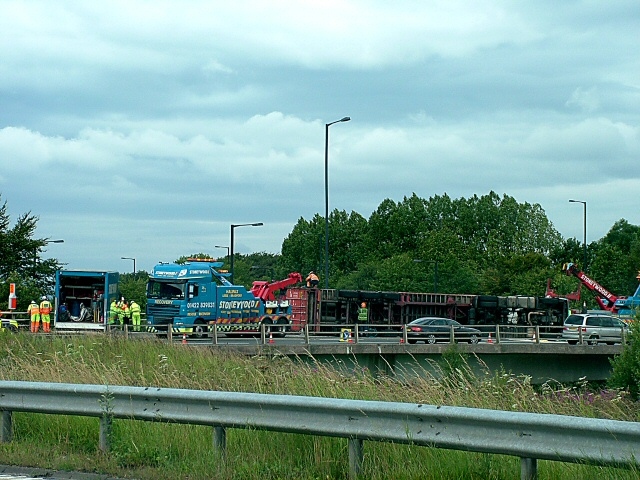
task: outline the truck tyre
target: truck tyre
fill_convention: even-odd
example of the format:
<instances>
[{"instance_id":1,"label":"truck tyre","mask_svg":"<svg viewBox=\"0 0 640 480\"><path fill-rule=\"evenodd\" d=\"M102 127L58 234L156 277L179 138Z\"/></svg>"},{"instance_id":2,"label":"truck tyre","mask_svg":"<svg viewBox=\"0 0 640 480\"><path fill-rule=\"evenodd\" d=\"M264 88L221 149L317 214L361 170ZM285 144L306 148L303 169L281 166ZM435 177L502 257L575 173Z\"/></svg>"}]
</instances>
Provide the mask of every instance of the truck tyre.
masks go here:
<instances>
[{"instance_id":1,"label":"truck tyre","mask_svg":"<svg viewBox=\"0 0 640 480\"><path fill-rule=\"evenodd\" d=\"M208 328L202 319L197 319L192 329L192 333L195 338L202 338L206 335L208 331Z\"/></svg>"},{"instance_id":2,"label":"truck tyre","mask_svg":"<svg viewBox=\"0 0 640 480\"><path fill-rule=\"evenodd\" d=\"M287 332L287 328L289 324L288 320L285 318L279 318L276 322L275 326L271 328L273 328L274 336L276 336L279 338L285 338Z\"/></svg>"},{"instance_id":3,"label":"truck tyre","mask_svg":"<svg viewBox=\"0 0 640 480\"><path fill-rule=\"evenodd\" d=\"M491 295L479 295L476 299L476 308L485 308L492 309L498 307L498 297Z\"/></svg>"}]
</instances>

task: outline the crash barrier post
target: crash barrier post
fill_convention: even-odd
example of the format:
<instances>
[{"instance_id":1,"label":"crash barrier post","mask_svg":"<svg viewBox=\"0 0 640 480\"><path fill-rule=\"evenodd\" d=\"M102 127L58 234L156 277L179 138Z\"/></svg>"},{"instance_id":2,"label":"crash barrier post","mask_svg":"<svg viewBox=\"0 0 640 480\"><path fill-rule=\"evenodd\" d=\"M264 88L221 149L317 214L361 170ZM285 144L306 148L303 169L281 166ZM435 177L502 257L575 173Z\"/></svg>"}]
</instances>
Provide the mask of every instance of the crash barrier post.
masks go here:
<instances>
[{"instance_id":1,"label":"crash barrier post","mask_svg":"<svg viewBox=\"0 0 640 480\"><path fill-rule=\"evenodd\" d=\"M136 420L211 426L214 446L224 455L227 428L242 428L344 438L348 440L350 477L356 477L362 466L365 441L379 441L520 457L521 479L534 480L537 476L537 459L543 460L616 466L638 465L640 458L640 430L635 422L556 415L407 403L355 400L318 397L140 387L11 381L0 381L0 442L10 442L13 435L12 412L18 412L95 417L100 419L100 450L109 451L113 419Z\"/></svg>"},{"instance_id":2,"label":"crash barrier post","mask_svg":"<svg viewBox=\"0 0 640 480\"><path fill-rule=\"evenodd\" d=\"M218 332L217 323L212 323L210 327L210 330L212 338L212 344L214 345L218 345Z\"/></svg>"},{"instance_id":3,"label":"crash barrier post","mask_svg":"<svg viewBox=\"0 0 640 480\"><path fill-rule=\"evenodd\" d=\"M309 326L306 322L303 328L304 336L305 340L305 344L308 345L310 344L309 331Z\"/></svg>"}]
</instances>

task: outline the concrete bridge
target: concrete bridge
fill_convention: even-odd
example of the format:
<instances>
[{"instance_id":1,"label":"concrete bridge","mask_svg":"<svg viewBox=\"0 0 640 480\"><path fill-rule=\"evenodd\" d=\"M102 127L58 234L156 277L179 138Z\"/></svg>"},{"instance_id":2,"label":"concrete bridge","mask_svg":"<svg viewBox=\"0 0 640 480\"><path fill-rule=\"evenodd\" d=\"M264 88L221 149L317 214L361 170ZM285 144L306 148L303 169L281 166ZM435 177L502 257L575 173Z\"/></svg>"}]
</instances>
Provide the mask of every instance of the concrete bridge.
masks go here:
<instances>
[{"instance_id":1,"label":"concrete bridge","mask_svg":"<svg viewBox=\"0 0 640 480\"><path fill-rule=\"evenodd\" d=\"M439 376L443 353L451 350L465 355L471 369L479 376L502 370L518 375L527 375L535 385L550 381L569 383L581 380L594 381L603 381L609 378L611 371L610 359L622 352L622 345L570 345L560 342L538 343L460 344L411 345L401 344L360 344L290 345L214 345L209 348L227 352L231 350L248 355L281 355L307 362L317 362L329 364L348 371L368 369L375 375L387 375L399 378L409 378L429 374Z\"/></svg>"}]
</instances>

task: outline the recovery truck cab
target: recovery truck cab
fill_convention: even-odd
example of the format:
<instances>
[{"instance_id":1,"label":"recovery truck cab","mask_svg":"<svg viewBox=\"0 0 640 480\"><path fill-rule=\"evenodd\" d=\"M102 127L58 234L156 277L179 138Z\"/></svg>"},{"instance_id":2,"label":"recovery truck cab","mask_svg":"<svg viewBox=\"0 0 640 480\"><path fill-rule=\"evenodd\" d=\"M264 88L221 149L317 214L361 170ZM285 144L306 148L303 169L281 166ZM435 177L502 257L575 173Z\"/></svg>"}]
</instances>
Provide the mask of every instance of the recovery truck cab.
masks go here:
<instances>
[{"instance_id":1,"label":"recovery truck cab","mask_svg":"<svg viewBox=\"0 0 640 480\"><path fill-rule=\"evenodd\" d=\"M247 290L244 286L231 284L227 279L228 274L219 272L222 262L195 259L184 264L162 263L156 265L150 273L147 288L147 322L149 331L165 331L170 327L174 333L193 334L199 337L208 332L211 325L216 324L218 331L228 334L259 332L263 323L272 334L284 337L291 324L291 308L288 301L275 299L273 290L261 285L260 292L267 292L261 297ZM291 274L288 279L277 282L278 288L284 288L302 280L300 274Z\"/></svg>"}]
</instances>

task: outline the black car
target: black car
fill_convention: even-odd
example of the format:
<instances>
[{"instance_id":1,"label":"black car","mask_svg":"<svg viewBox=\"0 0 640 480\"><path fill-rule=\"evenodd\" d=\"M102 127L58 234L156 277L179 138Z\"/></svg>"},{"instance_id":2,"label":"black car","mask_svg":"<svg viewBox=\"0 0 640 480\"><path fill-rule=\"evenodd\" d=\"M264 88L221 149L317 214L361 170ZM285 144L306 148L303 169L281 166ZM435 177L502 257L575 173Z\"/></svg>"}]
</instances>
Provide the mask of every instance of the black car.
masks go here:
<instances>
[{"instance_id":1,"label":"black car","mask_svg":"<svg viewBox=\"0 0 640 480\"><path fill-rule=\"evenodd\" d=\"M434 344L438 342L449 342L451 338L451 332L453 329L454 342L467 342L473 344L477 344L480 340L483 334L480 330L462 325L457 321L445 318L435 317L425 317L416 319L405 326L408 343L414 344L419 341L424 341L425 343Z\"/></svg>"}]
</instances>

